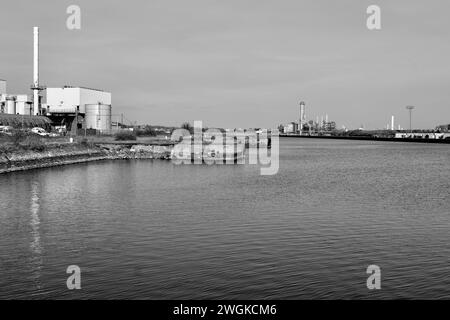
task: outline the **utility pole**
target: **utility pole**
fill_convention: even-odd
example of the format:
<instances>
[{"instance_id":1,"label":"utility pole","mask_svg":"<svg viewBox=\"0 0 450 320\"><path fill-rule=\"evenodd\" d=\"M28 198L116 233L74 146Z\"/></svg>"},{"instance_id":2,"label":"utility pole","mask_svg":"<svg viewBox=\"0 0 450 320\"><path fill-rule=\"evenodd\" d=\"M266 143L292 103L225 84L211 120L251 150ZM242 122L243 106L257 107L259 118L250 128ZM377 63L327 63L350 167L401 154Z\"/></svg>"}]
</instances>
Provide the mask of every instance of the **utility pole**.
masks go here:
<instances>
[{"instance_id":1,"label":"utility pole","mask_svg":"<svg viewBox=\"0 0 450 320\"><path fill-rule=\"evenodd\" d=\"M413 106L408 106L405 108L409 110L410 122L410 132L412 135L412 112L414 108L415 110L415 107Z\"/></svg>"}]
</instances>

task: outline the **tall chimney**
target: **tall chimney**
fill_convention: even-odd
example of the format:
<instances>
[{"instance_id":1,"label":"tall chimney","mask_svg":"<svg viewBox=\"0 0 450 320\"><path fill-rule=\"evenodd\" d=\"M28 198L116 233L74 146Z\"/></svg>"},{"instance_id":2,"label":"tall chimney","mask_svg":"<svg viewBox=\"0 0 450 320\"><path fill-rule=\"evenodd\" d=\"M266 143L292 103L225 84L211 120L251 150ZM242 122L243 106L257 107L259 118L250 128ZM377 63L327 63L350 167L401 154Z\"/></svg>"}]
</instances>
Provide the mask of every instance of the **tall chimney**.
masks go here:
<instances>
[{"instance_id":1,"label":"tall chimney","mask_svg":"<svg viewBox=\"0 0 450 320\"><path fill-rule=\"evenodd\" d=\"M40 114L39 93L39 38L39 29L38 27L34 27L34 44L33 67L33 115L37 115Z\"/></svg>"},{"instance_id":2,"label":"tall chimney","mask_svg":"<svg viewBox=\"0 0 450 320\"><path fill-rule=\"evenodd\" d=\"M391 121L391 130L395 130L395 118L396 117L392 116Z\"/></svg>"},{"instance_id":3,"label":"tall chimney","mask_svg":"<svg viewBox=\"0 0 450 320\"><path fill-rule=\"evenodd\" d=\"M299 133L302 134L303 130L303 124L304 124L306 119L305 102L301 101L303 102L300 102L300 111L299 128Z\"/></svg>"}]
</instances>

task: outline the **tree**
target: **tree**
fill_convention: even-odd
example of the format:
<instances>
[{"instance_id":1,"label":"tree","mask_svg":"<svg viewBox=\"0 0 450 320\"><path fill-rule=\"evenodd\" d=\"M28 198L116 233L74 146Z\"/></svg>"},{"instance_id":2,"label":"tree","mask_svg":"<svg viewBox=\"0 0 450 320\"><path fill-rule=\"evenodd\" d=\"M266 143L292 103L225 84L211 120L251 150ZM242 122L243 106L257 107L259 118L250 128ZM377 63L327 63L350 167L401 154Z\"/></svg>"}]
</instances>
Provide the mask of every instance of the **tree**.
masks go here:
<instances>
[{"instance_id":1,"label":"tree","mask_svg":"<svg viewBox=\"0 0 450 320\"><path fill-rule=\"evenodd\" d=\"M186 130L190 132L190 134L193 134L194 133L194 129L192 125L188 122L184 122L181 126L181 128Z\"/></svg>"}]
</instances>

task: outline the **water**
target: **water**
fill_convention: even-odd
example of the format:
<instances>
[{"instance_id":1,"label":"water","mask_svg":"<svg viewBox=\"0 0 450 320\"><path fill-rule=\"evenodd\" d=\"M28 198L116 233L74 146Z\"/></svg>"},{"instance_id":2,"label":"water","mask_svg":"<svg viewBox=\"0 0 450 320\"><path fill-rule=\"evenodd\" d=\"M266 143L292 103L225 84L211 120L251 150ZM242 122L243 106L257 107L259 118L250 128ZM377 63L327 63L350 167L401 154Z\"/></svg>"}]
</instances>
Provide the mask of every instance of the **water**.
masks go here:
<instances>
[{"instance_id":1,"label":"water","mask_svg":"<svg viewBox=\"0 0 450 320\"><path fill-rule=\"evenodd\" d=\"M450 162L450 147L445 145L294 139L281 139L280 172L274 176L260 176L257 166L176 166L166 161L121 161L92 163L0 175L0 298L111 299L255 299L450 298ZM366 267L372 264L380 265L382 273L382 290L368 291L366 285ZM82 273L82 291L68 291L66 285L68 265L79 265Z\"/></svg>"}]
</instances>

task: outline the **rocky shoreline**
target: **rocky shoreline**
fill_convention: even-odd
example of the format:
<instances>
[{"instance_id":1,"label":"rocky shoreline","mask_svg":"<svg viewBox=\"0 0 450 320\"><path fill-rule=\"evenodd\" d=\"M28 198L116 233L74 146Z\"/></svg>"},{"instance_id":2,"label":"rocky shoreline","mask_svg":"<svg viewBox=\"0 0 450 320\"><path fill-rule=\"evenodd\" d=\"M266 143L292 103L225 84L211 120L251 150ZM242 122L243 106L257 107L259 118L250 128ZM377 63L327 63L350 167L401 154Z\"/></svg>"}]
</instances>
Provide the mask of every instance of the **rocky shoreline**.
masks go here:
<instances>
[{"instance_id":1,"label":"rocky shoreline","mask_svg":"<svg viewBox=\"0 0 450 320\"><path fill-rule=\"evenodd\" d=\"M109 160L153 159L170 160L172 148L171 146L147 145L139 145L101 144L95 145L67 144L47 148L43 151L26 150L3 152L0 156L0 174L4 173L50 167L81 163L94 161Z\"/></svg>"}]
</instances>

